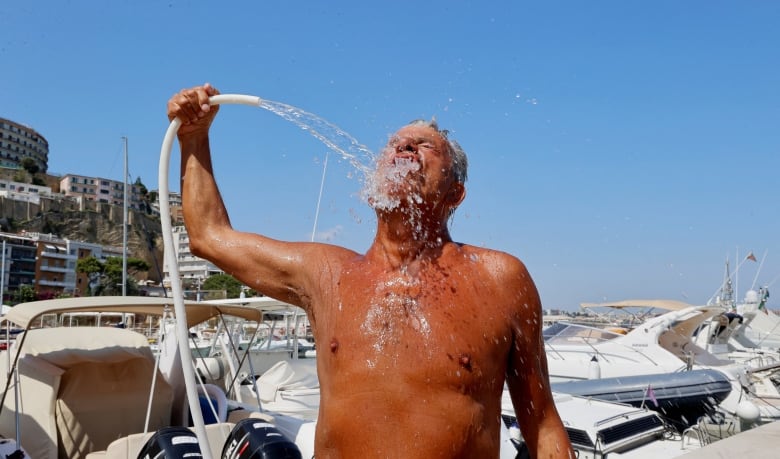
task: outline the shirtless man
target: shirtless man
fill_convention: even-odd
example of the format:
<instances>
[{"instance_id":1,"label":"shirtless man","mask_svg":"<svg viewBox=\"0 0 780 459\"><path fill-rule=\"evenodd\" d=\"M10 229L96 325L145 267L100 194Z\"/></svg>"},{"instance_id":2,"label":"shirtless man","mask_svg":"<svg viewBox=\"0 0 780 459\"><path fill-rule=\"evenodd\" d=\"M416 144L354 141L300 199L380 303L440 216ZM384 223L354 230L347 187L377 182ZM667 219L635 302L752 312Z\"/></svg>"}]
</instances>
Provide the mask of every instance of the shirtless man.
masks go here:
<instances>
[{"instance_id":1,"label":"shirtless man","mask_svg":"<svg viewBox=\"0 0 780 459\"><path fill-rule=\"evenodd\" d=\"M415 122L400 129L390 140L380 159L369 201L377 215L378 225L373 243L364 255L339 246L307 242L286 242L233 229L212 173L208 130L219 108L208 106L208 97L219 93L209 84L181 91L168 101L168 119L179 117L183 123L177 134L181 148L183 212L193 254L209 260L253 289L269 296L301 307L308 313L318 351L317 363L321 397L315 442L316 458L495 458L499 456L502 390L506 380L523 436L533 458L562 458L575 457L550 393L546 360L540 329L542 322L540 300L533 281L522 262L506 253L453 242L448 229L448 218L465 197L466 158L461 148L433 123Z\"/></svg>"}]
</instances>

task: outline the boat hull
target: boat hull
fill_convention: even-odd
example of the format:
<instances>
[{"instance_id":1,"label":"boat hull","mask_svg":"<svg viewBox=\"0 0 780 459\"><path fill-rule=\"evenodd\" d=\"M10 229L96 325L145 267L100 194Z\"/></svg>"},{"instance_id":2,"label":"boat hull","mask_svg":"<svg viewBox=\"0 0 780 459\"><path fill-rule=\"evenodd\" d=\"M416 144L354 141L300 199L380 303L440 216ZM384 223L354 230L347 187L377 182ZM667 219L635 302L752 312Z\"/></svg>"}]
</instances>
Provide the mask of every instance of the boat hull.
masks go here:
<instances>
[{"instance_id":1,"label":"boat hull","mask_svg":"<svg viewBox=\"0 0 780 459\"><path fill-rule=\"evenodd\" d=\"M726 375L716 370L706 369L674 373L642 375L552 383L552 391L593 398L606 401L623 403L638 407L643 406L657 411L681 430L693 424L702 416L712 413L717 405L727 397L732 389L732 384Z\"/></svg>"}]
</instances>

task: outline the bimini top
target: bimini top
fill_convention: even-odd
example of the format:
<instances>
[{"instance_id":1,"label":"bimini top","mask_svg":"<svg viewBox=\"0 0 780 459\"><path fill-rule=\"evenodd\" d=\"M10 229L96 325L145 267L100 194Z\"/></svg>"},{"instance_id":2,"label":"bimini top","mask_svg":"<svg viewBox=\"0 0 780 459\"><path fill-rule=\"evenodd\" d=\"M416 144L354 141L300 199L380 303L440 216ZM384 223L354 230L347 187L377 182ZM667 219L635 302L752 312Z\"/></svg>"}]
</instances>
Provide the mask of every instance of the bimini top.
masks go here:
<instances>
[{"instance_id":1,"label":"bimini top","mask_svg":"<svg viewBox=\"0 0 780 459\"><path fill-rule=\"evenodd\" d=\"M692 307L694 306L683 302L674 300L652 299L647 299L643 300L626 300L614 302L596 303L581 303L581 308L595 308L600 307L620 309L621 308L657 308L672 311L676 311Z\"/></svg>"},{"instance_id":2,"label":"bimini top","mask_svg":"<svg viewBox=\"0 0 780 459\"><path fill-rule=\"evenodd\" d=\"M79 312L106 312L140 314L162 316L166 306L170 315L174 314L173 298L130 296L96 296L47 300L22 303L12 307L0 322L11 322L26 330L37 319L46 314L55 314ZM239 303L244 300L234 300L234 304L215 304L206 302L184 301L188 328L203 322L213 317L228 315L258 322L263 321L263 313L293 307L269 298L265 302L268 308L247 306Z\"/></svg>"}]
</instances>

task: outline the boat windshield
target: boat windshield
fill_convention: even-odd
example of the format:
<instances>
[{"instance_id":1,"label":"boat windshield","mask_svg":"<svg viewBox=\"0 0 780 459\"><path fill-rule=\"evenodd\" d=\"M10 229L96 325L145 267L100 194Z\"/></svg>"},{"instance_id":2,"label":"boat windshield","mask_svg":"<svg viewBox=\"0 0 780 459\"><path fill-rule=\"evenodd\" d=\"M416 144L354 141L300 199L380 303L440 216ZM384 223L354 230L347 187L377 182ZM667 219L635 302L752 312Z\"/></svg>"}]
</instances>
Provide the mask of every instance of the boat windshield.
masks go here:
<instances>
[{"instance_id":1,"label":"boat windshield","mask_svg":"<svg viewBox=\"0 0 780 459\"><path fill-rule=\"evenodd\" d=\"M610 340L623 335L611 331L598 328L566 323L558 322L543 330L543 337L546 343L551 344L593 344L604 341Z\"/></svg>"}]
</instances>

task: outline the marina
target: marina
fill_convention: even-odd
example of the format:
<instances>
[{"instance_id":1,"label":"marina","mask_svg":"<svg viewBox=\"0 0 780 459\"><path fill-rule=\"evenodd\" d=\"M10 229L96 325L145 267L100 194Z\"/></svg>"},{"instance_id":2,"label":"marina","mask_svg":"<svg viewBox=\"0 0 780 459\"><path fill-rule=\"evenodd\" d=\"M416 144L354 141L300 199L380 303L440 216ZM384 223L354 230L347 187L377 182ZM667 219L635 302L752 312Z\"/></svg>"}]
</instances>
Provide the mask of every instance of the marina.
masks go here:
<instances>
[{"instance_id":1,"label":"marina","mask_svg":"<svg viewBox=\"0 0 780 459\"><path fill-rule=\"evenodd\" d=\"M0 457L12 459L314 459L339 457L375 459L563 457L581 459L776 458L780 435L780 312L770 292L779 280L777 190L778 59L780 5L772 2L615 2L594 3L502 2L241 2L217 5L173 0L139 5L134 2L10 2L3 8L2 83L0 126Z\"/></svg>"},{"instance_id":2,"label":"marina","mask_svg":"<svg viewBox=\"0 0 780 459\"><path fill-rule=\"evenodd\" d=\"M165 323L173 318L171 300L135 297L95 297L36 302L17 306L3 318L3 327L12 324L23 331L1 358L19 370L11 371L0 416L1 434L8 439L16 438L14 426L20 421L20 442L31 457L66 457L111 458L117 448L141 448L157 428L187 419L180 366L166 358L176 340L160 339L161 347L150 348L146 331L114 326L120 316L128 324ZM552 346L547 352L551 362L563 355L560 338L566 336L584 340L600 359L601 378L583 363L581 376L552 384L556 403L579 457L599 457L611 452L627 458L658 457L659 453L676 458L732 437L740 438L758 427L778 423L755 401L753 414L745 404L732 409L723 403L734 389L728 372L700 368L697 362L677 356L678 363L672 372L664 373L662 365L656 373L613 375L609 362L616 363L615 354L600 347L603 329L577 326L577 334L559 324L545 333ZM295 332L307 330L295 308L265 297L208 302L186 302L190 330L205 330L208 344L191 354L202 394L209 394L215 405L211 415L206 405L203 416L213 419L207 430L212 439L225 438L243 417L270 420L304 453L313 451L313 433L320 401L315 368L316 354L294 350ZM514 421L514 415L505 393L502 459L522 453L522 439ZM292 332L286 348L270 349L267 338L280 322L282 331ZM90 379L89 388L120 364L125 370L100 384L113 391L73 391ZM674 319L656 316L643 326L650 330L655 322L686 324L681 318L698 316L686 308ZM129 413L110 424L95 421L108 415L99 409ZM155 367L160 368L151 403L145 411ZM644 358L660 365L664 360L653 356L648 347L643 349ZM704 325L718 316L704 311ZM215 455L221 454L219 440L212 447ZM631 337L631 331L605 341ZM561 372L551 365L551 375L561 377ZM75 318L94 317L75 325ZM262 339L256 336L260 329L268 330ZM117 389L127 396L117 397ZM127 437L115 443L116 436ZM88 336L79 331L89 328ZM61 443L68 437L73 443Z\"/></svg>"}]
</instances>

